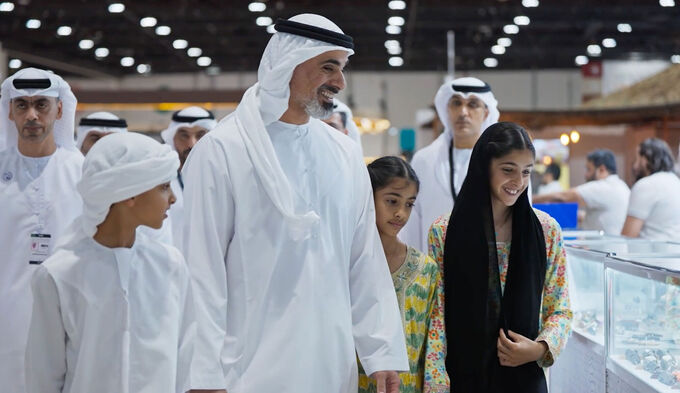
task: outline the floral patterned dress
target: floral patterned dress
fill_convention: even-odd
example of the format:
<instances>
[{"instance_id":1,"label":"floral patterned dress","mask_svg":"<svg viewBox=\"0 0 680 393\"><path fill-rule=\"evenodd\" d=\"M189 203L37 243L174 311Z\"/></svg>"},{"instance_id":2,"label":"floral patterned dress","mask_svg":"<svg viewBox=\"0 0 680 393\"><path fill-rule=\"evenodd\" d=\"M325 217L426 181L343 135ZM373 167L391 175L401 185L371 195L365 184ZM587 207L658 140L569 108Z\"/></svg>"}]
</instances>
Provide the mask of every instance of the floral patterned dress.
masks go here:
<instances>
[{"instance_id":1,"label":"floral patterned dress","mask_svg":"<svg viewBox=\"0 0 680 393\"><path fill-rule=\"evenodd\" d=\"M410 372L400 374L401 384L399 393L449 393L449 380L445 367L445 337L443 317L443 306L442 281L438 266L430 257L408 246L405 262L392 276L402 317L405 334L410 367ZM359 393L376 393L376 387L373 379L367 376L360 366L359 375Z\"/></svg>"},{"instance_id":2,"label":"floral patterned dress","mask_svg":"<svg viewBox=\"0 0 680 393\"><path fill-rule=\"evenodd\" d=\"M544 357L537 362L540 367L550 367L565 345L571 331L571 325L573 317L570 305L566 272L566 256L562 240L561 229L558 223L549 215L539 210L534 210L542 226L546 244L547 266L543 292L542 305L539 318L540 323L537 341L545 340L549 349ZM443 258L446 232L450 216L442 216L433 223L428 234L428 245L430 257L435 260L443 272ZM501 289L504 290L507 275L511 245L511 242L498 242L497 247Z\"/></svg>"}]
</instances>

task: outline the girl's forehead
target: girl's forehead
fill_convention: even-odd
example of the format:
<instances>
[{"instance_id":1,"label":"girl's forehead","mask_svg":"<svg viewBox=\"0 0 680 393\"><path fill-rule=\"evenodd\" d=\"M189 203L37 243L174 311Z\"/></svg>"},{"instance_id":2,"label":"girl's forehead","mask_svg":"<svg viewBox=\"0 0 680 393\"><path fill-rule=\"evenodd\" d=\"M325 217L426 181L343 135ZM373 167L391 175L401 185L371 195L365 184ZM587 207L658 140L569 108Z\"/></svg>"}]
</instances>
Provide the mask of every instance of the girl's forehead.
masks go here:
<instances>
[{"instance_id":1,"label":"girl's forehead","mask_svg":"<svg viewBox=\"0 0 680 393\"><path fill-rule=\"evenodd\" d=\"M415 189L415 183L411 180L407 178L401 177L395 177L391 179L390 180L384 188L386 189L388 188L392 190L404 190L414 186Z\"/></svg>"}]
</instances>

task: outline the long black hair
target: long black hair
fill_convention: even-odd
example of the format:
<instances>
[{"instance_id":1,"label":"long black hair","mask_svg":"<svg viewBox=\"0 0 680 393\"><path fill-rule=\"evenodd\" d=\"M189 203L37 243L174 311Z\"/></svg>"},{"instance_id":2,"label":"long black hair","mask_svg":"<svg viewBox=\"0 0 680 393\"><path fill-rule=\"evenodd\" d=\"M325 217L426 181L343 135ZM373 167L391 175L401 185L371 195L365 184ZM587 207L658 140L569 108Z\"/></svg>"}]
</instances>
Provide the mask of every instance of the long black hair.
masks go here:
<instances>
[{"instance_id":1,"label":"long black hair","mask_svg":"<svg viewBox=\"0 0 680 393\"><path fill-rule=\"evenodd\" d=\"M473 149L467 175L455 204L447 229L444 256L445 316L448 355L446 361L447 370L452 380L452 392L517 392L534 393L547 391L542 370L533 362L514 368L502 367L498 361L496 344L500 329L511 330L533 340L538 336L539 314L547 262L544 236L540 222L530 205L526 188L512 207L512 237L509 264L504 291L501 291L500 276L490 190L490 164L492 159L502 157L516 150L530 150L535 158L535 150L527 131L515 123L502 122L492 125L483 132Z\"/></svg>"},{"instance_id":2,"label":"long black hair","mask_svg":"<svg viewBox=\"0 0 680 393\"><path fill-rule=\"evenodd\" d=\"M419 180L414 170L407 162L400 158L395 156L385 156L374 161L367 166L373 190L375 192L389 184L394 178L403 178L415 183L417 192L419 189Z\"/></svg>"}]
</instances>

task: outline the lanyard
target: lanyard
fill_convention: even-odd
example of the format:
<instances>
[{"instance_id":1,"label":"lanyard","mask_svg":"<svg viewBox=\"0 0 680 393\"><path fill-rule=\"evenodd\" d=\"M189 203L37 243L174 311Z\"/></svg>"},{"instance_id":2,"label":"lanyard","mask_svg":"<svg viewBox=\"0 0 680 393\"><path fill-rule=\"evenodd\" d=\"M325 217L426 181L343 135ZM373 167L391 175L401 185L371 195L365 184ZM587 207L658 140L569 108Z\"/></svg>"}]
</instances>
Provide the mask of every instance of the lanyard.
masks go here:
<instances>
[{"instance_id":1,"label":"lanyard","mask_svg":"<svg viewBox=\"0 0 680 393\"><path fill-rule=\"evenodd\" d=\"M450 172L450 176L449 176L451 192L453 199L454 203L455 202L457 198L457 194L455 190L455 175L453 153L453 142L452 140L449 149L449 156Z\"/></svg>"}]
</instances>

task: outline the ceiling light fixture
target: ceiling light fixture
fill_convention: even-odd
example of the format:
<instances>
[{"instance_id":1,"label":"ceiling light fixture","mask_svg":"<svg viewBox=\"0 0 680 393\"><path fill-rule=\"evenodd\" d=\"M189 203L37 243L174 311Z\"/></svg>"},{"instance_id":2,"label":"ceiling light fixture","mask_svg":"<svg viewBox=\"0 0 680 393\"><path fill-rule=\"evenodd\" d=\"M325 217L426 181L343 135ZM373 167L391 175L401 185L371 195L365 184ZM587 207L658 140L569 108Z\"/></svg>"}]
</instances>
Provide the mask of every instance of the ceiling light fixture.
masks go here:
<instances>
[{"instance_id":1,"label":"ceiling light fixture","mask_svg":"<svg viewBox=\"0 0 680 393\"><path fill-rule=\"evenodd\" d=\"M266 10L266 4L262 2L251 2L248 6L249 11L254 12L262 12Z\"/></svg>"},{"instance_id":2,"label":"ceiling light fixture","mask_svg":"<svg viewBox=\"0 0 680 393\"><path fill-rule=\"evenodd\" d=\"M498 60L494 58L485 58L483 62L486 67L490 68L494 68L498 66Z\"/></svg>"},{"instance_id":3,"label":"ceiling light fixture","mask_svg":"<svg viewBox=\"0 0 680 393\"><path fill-rule=\"evenodd\" d=\"M509 25L505 25L503 29L506 34L516 34L519 32L519 28L517 25L513 24L507 24Z\"/></svg>"},{"instance_id":4,"label":"ceiling light fixture","mask_svg":"<svg viewBox=\"0 0 680 393\"><path fill-rule=\"evenodd\" d=\"M124 12L125 8L125 5L121 3L113 3L108 6L108 11L111 13L120 13Z\"/></svg>"},{"instance_id":5,"label":"ceiling light fixture","mask_svg":"<svg viewBox=\"0 0 680 393\"><path fill-rule=\"evenodd\" d=\"M392 57L390 57L388 61L389 65L393 67L401 67L404 63L403 58L396 56Z\"/></svg>"},{"instance_id":6,"label":"ceiling light fixture","mask_svg":"<svg viewBox=\"0 0 680 393\"><path fill-rule=\"evenodd\" d=\"M57 30L57 35L62 36L68 36L72 34L72 28L69 26L60 26Z\"/></svg>"},{"instance_id":7,"label":"ceiling light fixture","mask_svg":"<svg viewBox=\"0 0 680 393\"><path fill-rule=\"evenodd\" d=\"M256 24L259 26L268 26L272 24L273 23L272 18L268 17L258 17L256 20Z\"/></svg>"},{"instance_id":8,"label":"ceiling light fixture","mask_svg":"<svg viewBox=\"0 0 680 393\"><path fill-rule=\"evenodd\" d=\"M9 12L13 11L15 7L13 2L1 2L0 5L0 12Z\"/></svg>"},{"instance_id":9,"label":"ceiling light fixture","mask_svg":"<svg viewBox=\"0 0 680 393\"><path fill-rule=\"evenodd\" d=\"M393 0L388 3L388 8L389 8L393 10L403 10L406 8L406 4L405 1L399 0Z\"/></svg>"}]
</instances>

